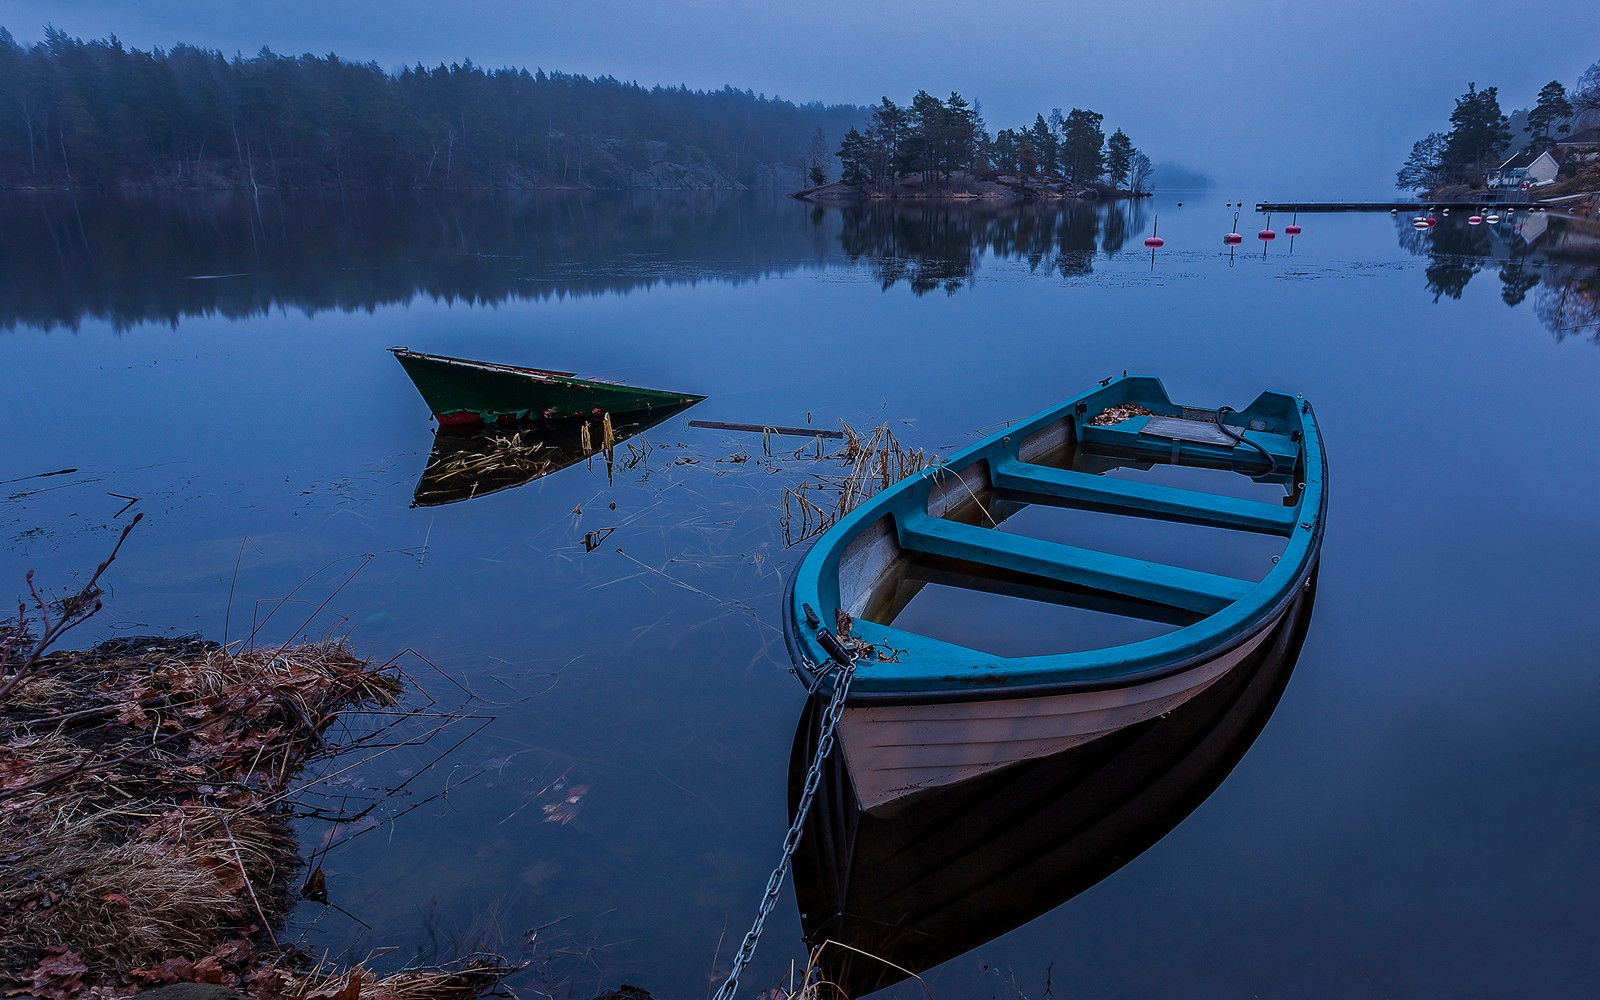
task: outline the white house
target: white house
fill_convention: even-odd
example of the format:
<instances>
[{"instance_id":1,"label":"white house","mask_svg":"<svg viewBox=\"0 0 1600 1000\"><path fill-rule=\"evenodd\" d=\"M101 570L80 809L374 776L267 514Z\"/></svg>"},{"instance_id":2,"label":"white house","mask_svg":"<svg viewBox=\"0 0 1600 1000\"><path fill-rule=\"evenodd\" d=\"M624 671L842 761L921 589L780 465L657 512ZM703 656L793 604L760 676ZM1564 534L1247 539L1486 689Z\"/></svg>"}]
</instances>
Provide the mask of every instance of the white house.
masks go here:
<instances>
[{"instance_id":1,"label":"white house","mask_svg":"<svg viewBox=\"0 0 1600 1000\"><path fill-rule=\"evenodd\" d=\"M1490 187L1520 187L1524 185L1535 186L1551 183L1556 178L1560 164L1548 149L1520 153L1512 157L1495 170L1490 172L1488 183Z\"/></svg>"}]
</instances>

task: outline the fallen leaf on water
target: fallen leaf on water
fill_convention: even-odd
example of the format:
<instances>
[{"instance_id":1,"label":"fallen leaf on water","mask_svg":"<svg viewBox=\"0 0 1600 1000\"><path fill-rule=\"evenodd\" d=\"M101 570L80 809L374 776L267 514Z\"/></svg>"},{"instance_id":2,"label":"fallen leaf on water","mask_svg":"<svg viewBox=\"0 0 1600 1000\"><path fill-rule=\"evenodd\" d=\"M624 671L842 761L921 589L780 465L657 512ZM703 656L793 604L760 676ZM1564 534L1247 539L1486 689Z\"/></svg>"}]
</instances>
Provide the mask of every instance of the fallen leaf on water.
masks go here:
<instances>
[{"instance_id":1,"label":"fallen leaf on water","mask_svg":"<svg viewBox=\"0 0 1600 1000\"><path fill-rule=\"evenodd\" d=\"M572 785L567 788L565 797L558 802L544 805L545 821L565 825L575 819L582 805L583 800L590 790L589 785Z\"/></svg>"},{"instance_id":2,"label":"fallen leaf on water","mask_svg":"<svg viewBox=\"0 0 1600 1000\"><path fill-rule=\"evenodd\" d=\"M319 866L314 868L302 886L300 891L303 898L316 902L326 904L328 900L324 870Z\"/></svg>"}]
</instances>

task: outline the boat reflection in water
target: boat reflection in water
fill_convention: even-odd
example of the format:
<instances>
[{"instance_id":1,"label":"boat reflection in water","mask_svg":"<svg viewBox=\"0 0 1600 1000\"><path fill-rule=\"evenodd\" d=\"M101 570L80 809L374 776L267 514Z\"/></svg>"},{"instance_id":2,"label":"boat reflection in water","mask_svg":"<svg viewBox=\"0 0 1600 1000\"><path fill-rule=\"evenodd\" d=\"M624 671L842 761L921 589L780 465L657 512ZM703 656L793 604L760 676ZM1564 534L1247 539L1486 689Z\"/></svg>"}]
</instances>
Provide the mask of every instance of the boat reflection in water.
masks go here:
<instances>
[{"instance_id":1,"label":"boat reflection in water","mask_svg":"<svg viewBox=\"0 0 1600 1000\"><path fill-rule=\"evenodd\" d=\"M854 997L882 989L992 940L1061 904L1119 869L1170 832L1219 786L1262 730L1280 698L1303 644L1316 590L1314 574L1301 595L1250 659L1168 715L1134 725L1074 749L918 795L888 817L862 813L838 748L828 760L793 865L804 935L822 979L844 996ZM819 708L810 699L796 736L788 779L791 816L815 745Z\"/></svg>"},{"instance_id":2,"label":"boat reflection in water","mask_svg":"<svg viewBox=\"0 0 1600 1000\"><path fill-rule=\"evenodd\" d=\"M611 417L612 440L605 442L602 420L562 420L514 428L489 427L471 431L443 427L436 431L430 456L414 491L412 507L423 507L449 504L514 488L589 459L604 460L609 473L615 461L629 462L630 454L616 455L614 449L628 439L688 409L691 403Z\"/></svg>"}]
</instances>

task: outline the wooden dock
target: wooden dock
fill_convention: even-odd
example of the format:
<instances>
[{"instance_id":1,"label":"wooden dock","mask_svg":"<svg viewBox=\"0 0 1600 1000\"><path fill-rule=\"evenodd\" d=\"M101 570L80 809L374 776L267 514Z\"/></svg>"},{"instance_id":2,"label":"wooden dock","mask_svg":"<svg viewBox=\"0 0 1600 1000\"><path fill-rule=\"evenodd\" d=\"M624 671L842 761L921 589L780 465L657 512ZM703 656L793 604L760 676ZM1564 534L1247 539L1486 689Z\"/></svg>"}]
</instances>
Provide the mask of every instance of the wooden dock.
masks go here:
<instances>
[{"instance_id":1,"label":"wooden dock","mask_svg":"<svg viewBox=\"0 0 1600 1000\"><path fill-rule=\"evenodd\" d=\"M1332 202L1262 202L1256 204L1256 211L1279 213L1388 212L1416 212L1424 210L1456 209L1467 210L1487 209L1493 211L1515 210L1522 211L1545 210L1551 206L1541 201L1478 201Z\"/></svg>"}]
</instances>

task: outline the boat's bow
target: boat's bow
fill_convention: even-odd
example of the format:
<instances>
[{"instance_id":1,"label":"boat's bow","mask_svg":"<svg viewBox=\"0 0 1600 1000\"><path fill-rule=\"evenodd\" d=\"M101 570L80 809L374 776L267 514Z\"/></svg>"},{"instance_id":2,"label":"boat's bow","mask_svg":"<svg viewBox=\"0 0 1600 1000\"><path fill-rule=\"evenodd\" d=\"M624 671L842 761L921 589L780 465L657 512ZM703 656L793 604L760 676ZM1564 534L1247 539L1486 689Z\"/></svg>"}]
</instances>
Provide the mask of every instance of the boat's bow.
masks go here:
<instances>
[{"instance_id":1,"label":"boat's bow","mask_svg":"<svg viewBox=\"0 0 1600 1000\"><path fill-rule=\"evenodd\" d=\"M404 347L390 348L441 425L460 424L533 422L645 412L666 407L682 407L701 401L704 396L632 386L616 382L579 378L572 373L491 363L411 351Z\"/></svg>"}]
</instances>

